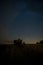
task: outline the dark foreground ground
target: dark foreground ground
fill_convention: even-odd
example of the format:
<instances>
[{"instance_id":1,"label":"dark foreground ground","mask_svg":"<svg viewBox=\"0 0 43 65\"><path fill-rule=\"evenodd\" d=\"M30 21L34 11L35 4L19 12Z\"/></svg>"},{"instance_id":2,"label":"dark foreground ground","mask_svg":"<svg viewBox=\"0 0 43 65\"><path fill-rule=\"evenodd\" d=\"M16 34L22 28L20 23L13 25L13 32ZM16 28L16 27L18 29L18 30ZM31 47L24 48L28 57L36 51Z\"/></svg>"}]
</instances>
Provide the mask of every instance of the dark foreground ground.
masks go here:
<instances>
[{"instance_id":1,"label":"dark foreground ground","mask_svg":"<svg viewBox=\"0 0 43 65\"><path fill-rule=\"evenodd\" d=\"M6 60L8 64L8 62L11 63L13 62L17 64L18 62L22 64L23 62L26 63L26 62L30 64L32 63L36 63L34 64L39 63L43 63L43 43L42 45L36 44L38 45L34 44L31 44L27 45L17 46L13 44L7 44L9 45L5 44L7 45L0 45L0 59L1 61L0 62L3 61L5 62Z\"/></svg>"}]
</instances>

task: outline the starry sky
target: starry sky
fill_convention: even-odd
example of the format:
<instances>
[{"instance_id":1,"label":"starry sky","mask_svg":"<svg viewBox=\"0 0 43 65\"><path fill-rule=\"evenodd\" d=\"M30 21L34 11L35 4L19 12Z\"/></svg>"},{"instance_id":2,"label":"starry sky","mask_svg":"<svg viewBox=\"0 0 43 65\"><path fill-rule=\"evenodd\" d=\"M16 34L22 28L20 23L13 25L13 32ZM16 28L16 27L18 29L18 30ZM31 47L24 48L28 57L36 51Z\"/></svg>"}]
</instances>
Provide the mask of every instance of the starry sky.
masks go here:
<instances>
[{"instance_id":1,"label":"starry sky","mask_svg":"<svg viewBox=\"0 0 43 65\"><path fill-rule=\"evenodd\" d=\"M38 41L43 40L43 0L0 0L0 40L13 40L19 38L20 38L26 42L29 43L27 42L34 43Z\"/></svg>"}]
</instances>

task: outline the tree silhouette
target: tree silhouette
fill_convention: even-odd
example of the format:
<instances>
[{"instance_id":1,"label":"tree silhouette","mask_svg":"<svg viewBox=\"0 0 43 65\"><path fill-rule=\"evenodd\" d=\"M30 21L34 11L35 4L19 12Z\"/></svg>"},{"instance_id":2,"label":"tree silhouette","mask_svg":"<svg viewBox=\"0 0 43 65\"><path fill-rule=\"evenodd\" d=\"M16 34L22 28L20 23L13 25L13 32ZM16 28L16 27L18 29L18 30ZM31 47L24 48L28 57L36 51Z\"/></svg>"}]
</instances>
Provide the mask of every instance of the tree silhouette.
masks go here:
<instances>
[{"instance_id":1,"label":"tree silhouette","mask_svg":"<svg viewBox=\"0 0 43 65\"><path fill-rule=\"evenodd\" d=\"M39 41L41 42L36 42L36 44L43 44L43 40Z\"/></svg>"},{"instance_id":2,"label":"tree silhouette","mask_svg":"<svg viewBox=\"0 0 43 65\"><path fill-rule=\"evenodd\" d=\"M43 40L42 41L41 39L40 44L43 44Z\"/></svg>"},{"instance_id":3,"label":"tree silhouette","mask_svg":"<svg viewBox=\"0 0 43 65\"><path fill-rule=\"evenodd\" d=\"M20 39L16 39L18 40L14 40L14 44L20 46L22 44L22 40Z\"/></svg>"}]
</instances>

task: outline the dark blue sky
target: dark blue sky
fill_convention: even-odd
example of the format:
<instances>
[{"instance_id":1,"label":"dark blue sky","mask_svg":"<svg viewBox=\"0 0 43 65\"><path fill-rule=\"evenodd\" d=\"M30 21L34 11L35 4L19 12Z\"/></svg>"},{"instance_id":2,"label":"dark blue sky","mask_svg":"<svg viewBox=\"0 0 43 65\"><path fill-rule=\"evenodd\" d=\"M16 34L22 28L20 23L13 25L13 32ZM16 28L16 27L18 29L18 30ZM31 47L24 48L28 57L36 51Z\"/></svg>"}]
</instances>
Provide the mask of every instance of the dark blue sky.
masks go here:
<instances>
[{"instance_id":1,"label":"dark blue sky","mask_svg":"<svg viewBox=\"0 0 43 65\"><path fill-rule=\"evenodd\" d=\"M6 0L1 0L0 3L0 40L13 40L17 38L20 38L27 42L31 42L31 43L42 40L43 38L43 1L41 0L10 0L4 1Z\"/></svg>"}]
</instances>

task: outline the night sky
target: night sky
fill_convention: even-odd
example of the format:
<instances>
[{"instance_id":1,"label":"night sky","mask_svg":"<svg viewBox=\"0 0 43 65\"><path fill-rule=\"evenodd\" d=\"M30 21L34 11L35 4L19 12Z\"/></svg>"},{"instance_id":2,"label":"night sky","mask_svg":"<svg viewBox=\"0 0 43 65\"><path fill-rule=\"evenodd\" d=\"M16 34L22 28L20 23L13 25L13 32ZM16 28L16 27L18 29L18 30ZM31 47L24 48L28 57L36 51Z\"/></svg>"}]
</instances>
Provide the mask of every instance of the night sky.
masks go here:
<instances>
[{"instance_id":1,"label":"night sky","mask_svg":"<svg viewBox=\"0 0 43 65\"><path fill-rule=\"evenodd\" d=\"M43 0L1 0L0 3L0 40L13 40L19 38L20 38L26 42L29 43L27 42L34 43L38 41L43 40Z\"/></svg>"}]
</instances>

